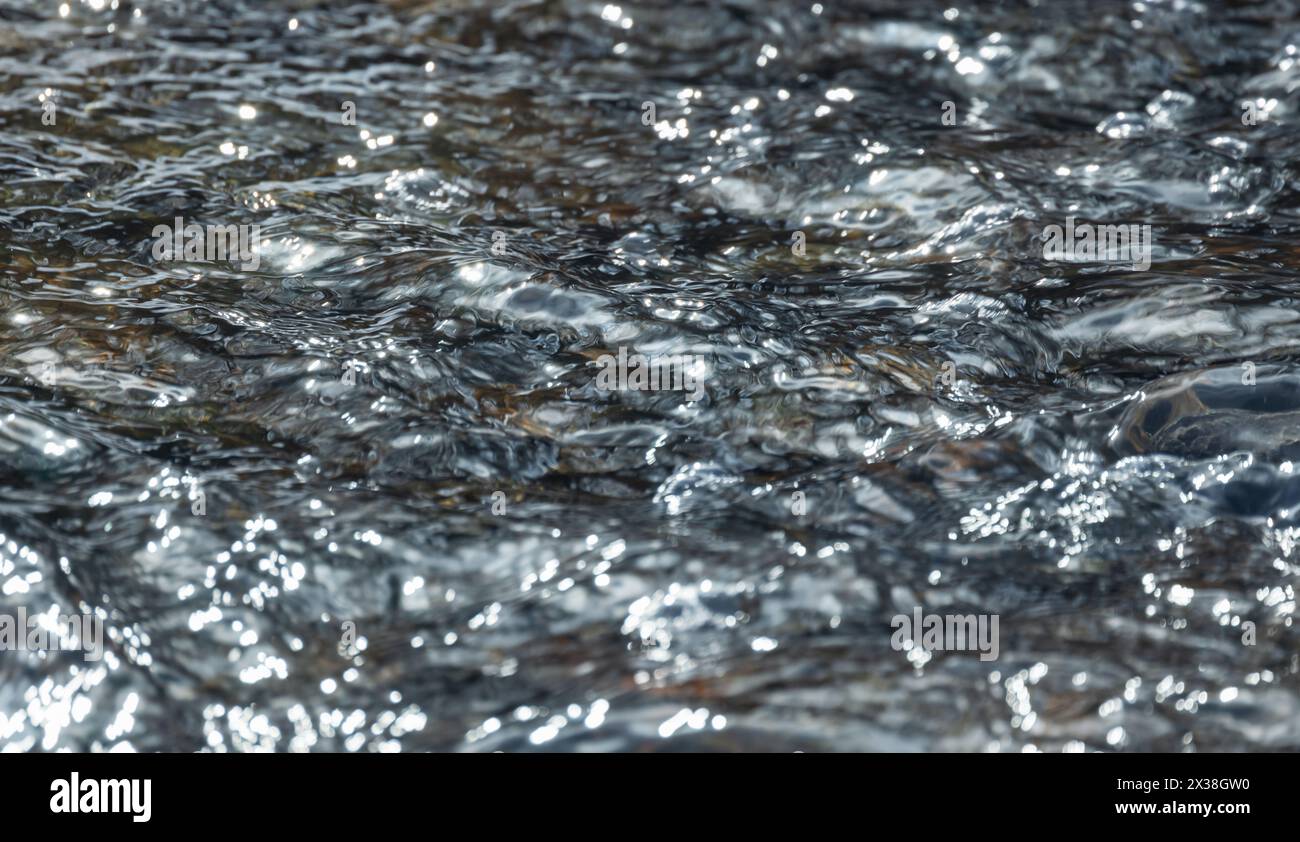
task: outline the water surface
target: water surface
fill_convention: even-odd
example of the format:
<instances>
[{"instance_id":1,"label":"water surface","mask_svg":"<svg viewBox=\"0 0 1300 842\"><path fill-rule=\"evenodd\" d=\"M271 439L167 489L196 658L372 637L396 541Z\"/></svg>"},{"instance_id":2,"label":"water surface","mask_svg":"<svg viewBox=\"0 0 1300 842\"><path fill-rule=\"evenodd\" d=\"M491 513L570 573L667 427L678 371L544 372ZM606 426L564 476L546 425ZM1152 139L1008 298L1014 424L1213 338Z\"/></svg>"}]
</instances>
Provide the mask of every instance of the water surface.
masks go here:
<instances>
[{"instance_id":1,"label":"water surface","mask_svg":"<svg viewBox=\"0 0 1300 842\"><path fill-rule=\"evenodd\" d=\"M1300 373L1297 182L1300 25L1294 5L1177 2L928 3L254 2L0 1L0 606L103 612L110 653L94 664L74 653L0 652L0 746L7 750L335 751L510 750L1216 750L1300 748L1296 599L1295 379ZM1151 266L1044 261L1040 232L1066 219L1153 226ZM914 610L999 615L1001 656L893 651L890 618ZM156 261L151 229L174 220L261 226L261 265ZM597 389L597 358L617 350L702 356L705 396ZM1241 393L1249 362L1260 392Z\"/></svg>"}]
</instances>

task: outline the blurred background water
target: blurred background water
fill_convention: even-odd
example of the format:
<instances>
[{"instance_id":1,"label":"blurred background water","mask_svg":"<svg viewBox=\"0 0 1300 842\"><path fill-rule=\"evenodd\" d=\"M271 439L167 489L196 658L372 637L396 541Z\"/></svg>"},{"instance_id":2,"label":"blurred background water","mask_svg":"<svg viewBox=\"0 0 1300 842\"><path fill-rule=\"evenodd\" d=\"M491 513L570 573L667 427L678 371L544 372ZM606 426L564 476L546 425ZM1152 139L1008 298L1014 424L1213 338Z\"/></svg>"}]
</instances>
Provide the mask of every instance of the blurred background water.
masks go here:
<instances>
[{"instance_id":1,"label":"blurred background water","mask_svg":"<svg viewBox=\"0 0 1300 842\"><path fill-rule=\"evenodd\" d=\"M1300 749L1295 609L1300 373L1296 231L1300 24L1295 3L1027 2L346 2L0 0L0 607L102 613L110 652L96 664L73 652L0 652L0 745L6 750L1163 750ZM1151 267L1045 262L1039 233L1066 219L1153 226ZM890 617L914 610L1000 615L1000 657L892 650ZM173 220L261 226L261 265L156 261L151 230ZM640 353L702 355L705 396L597 389L595 359L622 346Z\"/></svg>"}]
</instances>

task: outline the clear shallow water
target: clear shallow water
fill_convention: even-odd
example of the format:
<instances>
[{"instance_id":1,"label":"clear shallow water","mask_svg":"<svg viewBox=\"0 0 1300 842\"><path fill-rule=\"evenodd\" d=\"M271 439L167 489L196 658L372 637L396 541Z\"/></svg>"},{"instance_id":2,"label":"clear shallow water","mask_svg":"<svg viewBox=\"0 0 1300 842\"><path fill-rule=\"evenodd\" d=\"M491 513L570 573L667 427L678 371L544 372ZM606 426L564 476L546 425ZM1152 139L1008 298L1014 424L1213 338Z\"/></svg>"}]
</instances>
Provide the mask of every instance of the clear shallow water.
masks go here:
<instances>
[{"instance_id":1,"label":"clear shallow water","mask_svg":"<svg viewBox=\"0 0 1300 842\"><path fill-rule=\"evenodd\" d=\"M51 750L1215 750L1300 748L1295 614L1297 485L1292 466L1299 324L1295 313L1300 22L1292 5L1054 3L997 10L941 4L598 4L122 3L2 2L0 22L0 605L106 612L111 654L95 665L72 653L0 652L0 747ZM1039 232L1065 218L1154 226L1151 268L1044 262ZM915 608L1000 615L1000 659L893 651L889 618ZM260 267L156 262L151 229L178 216L205 224L260 224ZM616 349L704 356L706 396L597 390L595 359ZM1259 367L1253 392L1234 391L1246 361ZM45 91L57 92L57 125L41 125ZM1242 100L1258 101L1258 125L1242 125ZM344 623L355 623L357 654L342 652ZM341 102L356 104L356 126L341 125Z\"/></svg>"}]
</instances>

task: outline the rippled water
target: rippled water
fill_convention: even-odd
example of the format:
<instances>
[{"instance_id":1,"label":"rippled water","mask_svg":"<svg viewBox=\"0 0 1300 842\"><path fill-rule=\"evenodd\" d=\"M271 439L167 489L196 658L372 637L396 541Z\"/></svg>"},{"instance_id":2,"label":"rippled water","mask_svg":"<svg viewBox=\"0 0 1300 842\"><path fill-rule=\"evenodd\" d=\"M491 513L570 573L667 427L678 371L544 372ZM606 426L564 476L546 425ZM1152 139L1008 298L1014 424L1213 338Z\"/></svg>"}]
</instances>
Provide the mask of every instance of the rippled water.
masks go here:
<instances>
[{"instance_id":1,"label":"rippled water","mask_svg":"<svg viewBox=\"0 0 1300 842\"><path fill-rule=\"evenodd\" d=\"M1198 750L1300 747L1295 617L1300 485L1300 321L1297 317L1300 22L1291 3L1221 9L1209 2L943 4L919 3L260 2L1 1L0 21L0 606L103 613L110 652L96 664L73 652L0 652L0 746L10 750ZM915 609L999 615L1000 658L891 649L891 617ZM1044 261L1040 234L1066 219L1153 226L1151 266ZM152 229L179 216L201 224L261 225L260 266L155 260ZM598 389L598 358L618 350L701 356L704 394Z\"/></svg>"}]
</instances>

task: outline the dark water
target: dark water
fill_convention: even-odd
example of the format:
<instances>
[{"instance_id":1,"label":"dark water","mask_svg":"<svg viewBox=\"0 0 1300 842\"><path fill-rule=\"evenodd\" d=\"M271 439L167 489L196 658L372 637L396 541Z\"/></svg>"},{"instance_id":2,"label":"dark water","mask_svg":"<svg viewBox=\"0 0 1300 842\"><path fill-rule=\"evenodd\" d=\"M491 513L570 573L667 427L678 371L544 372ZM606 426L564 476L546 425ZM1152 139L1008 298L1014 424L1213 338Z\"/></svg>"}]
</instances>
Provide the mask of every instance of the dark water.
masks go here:
<instances>
[{"instance_id":1,"label":"dark water","mask_svg":"<svg viewBox=\"0 0 1300 842\"><path fill-rule=\"evenodd\" d=\"M9 750L1163 750L1300 749L1296 604L1300 425L1299 206L1300 17L1293 3L779 3L78 2L0 2L0 606L105 616L109 653L96 664L73 652L0 652L0 747ZM891 649L891 617L915 609L999 615L1000 658ZM1040 233L1065 219L1153 226L1151 266L1044 261ZM201 224L261 225L261 265L156 261L151 229L178 216ZM705 394L598 390L595 359L617 350L702 356ZM41 122L48 89L58 122Z\"/></svg>"}]
</instances>

